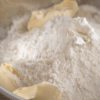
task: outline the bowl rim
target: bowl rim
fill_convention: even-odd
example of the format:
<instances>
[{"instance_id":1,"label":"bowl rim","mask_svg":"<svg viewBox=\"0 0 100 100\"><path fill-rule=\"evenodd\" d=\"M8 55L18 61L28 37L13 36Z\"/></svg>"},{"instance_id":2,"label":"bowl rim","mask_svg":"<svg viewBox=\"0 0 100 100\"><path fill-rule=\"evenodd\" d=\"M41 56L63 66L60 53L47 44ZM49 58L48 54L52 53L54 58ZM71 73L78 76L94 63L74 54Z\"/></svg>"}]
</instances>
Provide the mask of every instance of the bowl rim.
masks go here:
<instances>
[{"instance_id":1,"label":"bowl rim","mask_svg":"<svg viewBox=\"0 0 100 100\"><path fill-rule=\"evenodd\" d=\"M0 92L1 94L9 99L14 100L27 100L22 98L21 98L18 96L9 91L4 88L5 87L0 86Z\"/></svg>"}]
</instances>

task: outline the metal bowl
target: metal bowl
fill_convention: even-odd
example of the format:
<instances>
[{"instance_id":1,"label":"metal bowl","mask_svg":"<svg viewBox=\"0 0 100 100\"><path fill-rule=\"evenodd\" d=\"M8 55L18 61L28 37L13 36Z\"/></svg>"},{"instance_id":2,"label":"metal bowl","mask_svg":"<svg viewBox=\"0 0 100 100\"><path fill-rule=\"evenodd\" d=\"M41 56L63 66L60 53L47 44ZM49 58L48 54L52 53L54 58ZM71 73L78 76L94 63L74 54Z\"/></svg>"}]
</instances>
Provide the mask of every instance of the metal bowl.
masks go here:
<instances>
[{"instance_id":1,"label":"metal bowl","mask_svg":"<svg viewBox=\"0 0 100 100\"><path fill-rule=\"evenodd\" d=\"M15 18L23 16L24 14L31 13L31 11L39 9L46 8L52 6L52 5L60 2L61 1L63 0L0 0L0 41L4 39L7 36L7 32L10 27L12 24L12 19L16 19ZM0 87L0 93L6 97L7 97L6 100L7 100L8 97L8 100L26 100L19 97L8 91L1 86ZM78 5L86 4L90 4L96 6L98 8L100 8L100 0L78 0L76 1L80 4ZM2 98L1 96L0 98ZM3 98L2 100L4 100Z\"/></svg>"}]
</instances>

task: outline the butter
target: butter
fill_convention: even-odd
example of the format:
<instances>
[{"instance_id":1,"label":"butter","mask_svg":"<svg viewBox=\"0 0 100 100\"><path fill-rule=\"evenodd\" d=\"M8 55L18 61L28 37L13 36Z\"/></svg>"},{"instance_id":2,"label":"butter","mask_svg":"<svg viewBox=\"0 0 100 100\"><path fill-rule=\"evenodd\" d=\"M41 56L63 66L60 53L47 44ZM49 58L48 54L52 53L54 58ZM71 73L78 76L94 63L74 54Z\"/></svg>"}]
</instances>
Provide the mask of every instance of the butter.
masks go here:
<instances>
[{"instance_id":1,"label":"butter","mask_svg":"<svg viewBox=\"0 0 100 100\"><path fill-rule=\"evenodd\" d=\"M42 10L38 11L33 11L30 19L28 25L28 30L32 30L34 28L42 27L51 17L56 16L68 16L73 17L76 13L78 10L78 5L76 1L77 0L63 0L62 2L47 9Z\"/></svg>"},{"instance_id":2,"label":"butter","mask_svg":"<svg viewBox=\"0 0 100 100\"><path fill-rule=\"evenodd\" d=\"M13 93L25 99L40 100L61 100L62 98L62 93L61 93L59 89L58 91L58 88L49 83L45 82L43 82L39 84L33 86L20 88L14 91Z\"/></svg>"},{"instance_id":3,"label":"butter","mask_svg":"<svg viewBox=\"0 0 100 100\"><path fill-rule=\"evenodd\" d=\"M16 82L14 78L13 79L14 75L17 77L19 77L17 72L11 65L7 64L2 64L0 68L0 85L4 87L6 89L12 92L13 91L17 89L18 87L19 89L19 87Z\"/></svg>"}]
</instances>

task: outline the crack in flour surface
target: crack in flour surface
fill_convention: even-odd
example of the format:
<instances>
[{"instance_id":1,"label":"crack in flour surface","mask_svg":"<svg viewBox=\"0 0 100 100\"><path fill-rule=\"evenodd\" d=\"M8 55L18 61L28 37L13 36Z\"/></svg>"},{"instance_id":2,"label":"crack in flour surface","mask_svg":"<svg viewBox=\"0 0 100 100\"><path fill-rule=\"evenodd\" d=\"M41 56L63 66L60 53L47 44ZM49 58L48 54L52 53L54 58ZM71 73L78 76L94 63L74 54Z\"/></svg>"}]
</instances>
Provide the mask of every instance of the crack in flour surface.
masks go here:
<instances>
[{"instance_id":1,"label":"crack in flour surface","mask_svg":"<svg viewBox=\"0 0 100 100\"><path fill-rule=\"evenodd\" d=\"M63 99L61 100L99 100L100 98L100 36L100 19L100 14L99 10L92 6L86 5L82 5L84 6L80 6L80 9L77 14L75 18L63 17L54 17L49 20L43 27L39 28L35 28L31 31L27 31L22 27L26 25L29 18L28 16L24 16L24 17L14 21L12 28L10 29L8 33L8 37L0 43L0 63L11 62L18 72L21 78L21 80L23 84L23 86L28 86L37 84L41 82L46 81L51 83L59 88L63 93Z\"/></svg>"}]
</instances>

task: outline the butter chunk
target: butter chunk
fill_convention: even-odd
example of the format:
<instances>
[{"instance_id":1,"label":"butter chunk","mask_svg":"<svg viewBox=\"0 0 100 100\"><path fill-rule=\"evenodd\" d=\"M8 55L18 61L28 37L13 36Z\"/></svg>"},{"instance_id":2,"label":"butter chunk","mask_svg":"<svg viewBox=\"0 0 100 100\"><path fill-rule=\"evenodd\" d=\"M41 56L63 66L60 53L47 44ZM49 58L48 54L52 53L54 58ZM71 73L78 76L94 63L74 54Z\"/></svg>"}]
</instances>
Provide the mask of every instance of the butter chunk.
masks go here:
<instances>
[{"instance_id":1,"label":"butter chunk","mask_svg":"<svg viewBox=\"0 0 100 100\"><path fill-rule=\"evenodd\" d=\"M77 0L63 0L62 2L47 9L42 10L38 11L33 11L30 19L28 23L28 30L32 30L34 28L42 27L51 17L56 16L68 16L73 17L76 13L78 10L78 5L76 1Z\"/></svg>"},{"instance_id":2,"label":"butter chunk","mask_svg":"<svg viewBox=\"0 0 100 100\"><path fill-rule=\"evenodd\" d=\"M18 87L19 89L19 87L16 82L14 78L14 75L17 79L19 76L17 72L11 65L7 64L2 64L0 68L0 85L4 87L6 89L12 92L13 91L17 89Z\"/></svg>"},{"instance_id":3,"label":"butter chunk","mask_svg":"<svg viewBox=\"0 0 100 100\"><path fill-rule=\"evenodd\" d=\"M39 84L33 86L20 88L14 91L13 93L25 99L41 100L61 100L62 98L62 93L61 93L59 89L58 91L58 88L49 83L45 82L43 82Z\"/></svg>"}]
</instances>

